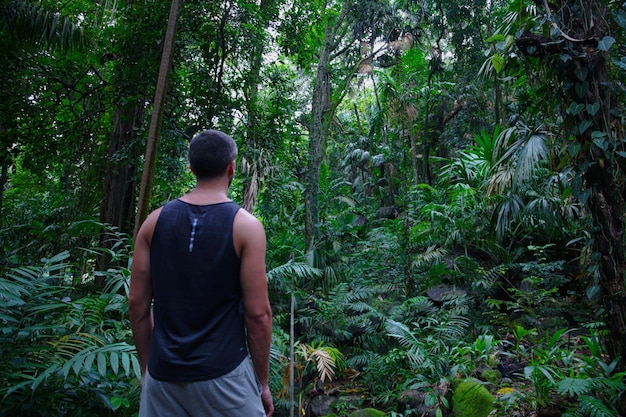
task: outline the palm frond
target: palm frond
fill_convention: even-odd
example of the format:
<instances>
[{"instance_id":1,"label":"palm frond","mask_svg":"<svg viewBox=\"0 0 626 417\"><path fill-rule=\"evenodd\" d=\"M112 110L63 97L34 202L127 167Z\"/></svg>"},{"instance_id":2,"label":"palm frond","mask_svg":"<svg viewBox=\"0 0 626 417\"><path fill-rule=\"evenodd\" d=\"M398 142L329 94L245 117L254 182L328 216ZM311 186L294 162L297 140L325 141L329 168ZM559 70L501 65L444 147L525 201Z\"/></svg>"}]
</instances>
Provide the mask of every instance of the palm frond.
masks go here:
<instances>
[{"instance_id":1,"label":"palm frond","mask_svg":"<svg viewBox=\"0 0 626 417\"><path fill-rule=\"evenodd\" d=\"M448 251L446 248L435 245L431 245L422 253L416 254L412 264L413 267L417 268L423 265L431 264L431 263L444 258Z\"/></svg>"},{"instance_id":2,"label":"palm frond","mask_svg":"<svg viewBox=\"0 0 626 417\"><path fill-rule=\"evenodd\" d=\"M290 261L272 269L267 272L267 278L269 283L273 285L278 289L286 292L290 291L292 279L296 286L301 287L306 282L322 276L323 271L317 268L312 267L306 263L294 262Z\"/></svg>"},{"instance_id":3,"label":"palm frond","mask_svg":"<svg viewBox=\"0 0 626 417\"><path fill-rule=\"evenodd\" d=\"M9 0L2 3L0 7L0 30L7 28L16 43L28 43L32 45L43 44L47 47L69 49L75 46L82 45L84 39L82 28L54 11L47 9L40 4L21 0Z\"/></svg>"}]
</instances>

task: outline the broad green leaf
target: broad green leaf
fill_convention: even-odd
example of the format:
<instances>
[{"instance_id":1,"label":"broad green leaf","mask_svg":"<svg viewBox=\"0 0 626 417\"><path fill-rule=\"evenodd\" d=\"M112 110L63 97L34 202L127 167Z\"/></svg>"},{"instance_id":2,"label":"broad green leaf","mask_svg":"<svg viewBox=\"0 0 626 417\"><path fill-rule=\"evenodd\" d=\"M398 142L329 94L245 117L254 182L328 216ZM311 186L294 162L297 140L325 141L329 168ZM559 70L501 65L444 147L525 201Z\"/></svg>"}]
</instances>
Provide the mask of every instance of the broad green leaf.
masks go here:
<instances>
[{"instance_id":1,"label":"broad green leaf","mask_svg":"<svg viewBox=\"0 0 626 417\"><path fill-rule=\"evenodd\" d=\"M592 116L594 116L598 111L600 107L600 104L596 102L597 103L588 104L586 107L588 113Z\"/></svg>"},{"instance_id":2,"label":"broad green leaf","mask_svg":"<svg viewBox=\"0 0 626 417\"><path fill-rule=\"evenodd\" d=\"M572 102L568 108L567 107L566 112L572 115L576 115L580 113L585 107L584 105L585 104Z\"/></svg>"},{"instance_id":3,"label":"broad green leaf","mask_svg":"<svg viewBox=\"0 0 626 417\"><path fill-rule=\"evenodd\" d=\"M578 67L580 68L576 68L574 72L576 76L580 81L584 82L586 79L589 71L588 68L584 67Z\"/></svg>"},{"instance_id":4,"label":"broad green leaf","mask_svg":"<svg viewBox=\"0 0 626 417\"><path fill-rule=\"evenodd\" d=\"M619 26L623 29L626 29L626 10L620 7L619 11L615 12L614 13L613 15L614 19L618 26Z\"/></svg>"},{"instance_id":5,"label":"broad green leaf","mask_svg":"<svg viewBox=\"0 0 626 417\"><path fill-rule=\"evenodd\" d=\"M497 53L492 56L492 62L495 72L499 74L503 67L505 62L503 57L499 54Z\"/></svg>"},{"instance_id":6,"label":"broad green leaf","mask_svg":"<svg viewBox=\"0 0 626 417\"><path fill-rule=\"evenodd\" d=\"M97 364L100 375L105 376L106 376L107 364L106 356L104 353L100 352L97 356Z\"/></svg>"},{"instance_id":7,"label":"broad green leaf","mask_svg":"<svg viewBox=\"0 0 626 417\"><path fill-rule=\"evenodd\" d=\"M113 373L117 375L119 370L119 355L114 351L113 350L110 354L110 363Z\"/></svg>"},{"instance_id":8,"label":"broad green leaf","mask_svg":"<svg viewBox=\"0 0 626 417\"><path fill-rule=\"evenodd\" d=\"M576 128L577 133L581 135L592 125L592 121L588 120L584 120L577 125Z\"/></svg>"},{"instance_id":9,"label":"broad green leaf","mask_svg":"<svg viewBox=\"0 0 626 417\"><path fill-rule=\"evenodd\" d=\"M625 70L626 70L626 57L622 57L621 59L614 59L612 60L613 64L619 67L620 69Z\"/></svg>"},{"instance_id":10,"label":"broad green leaf","mask_svg":"<svg viewBox=\"0 0 626 417\"><path fill-rule=\"evenodd\" d=\"M122 366L125 372L125 375L129 375L130 371L130 358L128 353L123 353L122 356Z\"/></svg>"},{"instance_id":11,"label":"broad green leaf","mask_svg":"<svg viewBox=\"0 0 626 417\"><path fill-rule=\"evenodd\" d=\"M610 48L615 42L615 38L614 38L610 36L606 36L598 42L598 50L603 51L608 51Z\"/></svg>"},{"instance_id":12,"label":"broad green leaf","mask_svg":"<svg viewBox=\"0 0 626 417\"><path fill-rule=\"evenodd\" d=\"M593 142L597 147L605 151L608 149L608 141L605 140L601 138L596 138L598 139L594 139Z\"/></svg>"},{"instance_id":13,"label":"broad green leaf","mask_svg":"<svg viewBox=\"0 0 626 417\"><path fill-rule=\"evenodd\" d=\"M575 88L577 95L581 98L583 98L587 93L589 89L589 83L587 82L579 82L575 84Z\"/></svg>"}]
</instances>

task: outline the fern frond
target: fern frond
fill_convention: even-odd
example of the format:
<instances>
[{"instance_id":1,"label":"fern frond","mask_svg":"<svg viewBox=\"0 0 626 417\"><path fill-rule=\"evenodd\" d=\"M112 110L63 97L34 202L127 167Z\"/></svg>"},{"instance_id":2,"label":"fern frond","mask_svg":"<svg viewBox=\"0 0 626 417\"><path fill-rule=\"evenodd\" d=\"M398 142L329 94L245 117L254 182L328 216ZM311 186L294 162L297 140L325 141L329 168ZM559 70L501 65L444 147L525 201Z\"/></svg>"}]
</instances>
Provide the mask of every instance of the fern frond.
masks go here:
<instances>
[{"instance_id":1,"label":"fern frond","mask_svg":"<svg viewBox=\"0 0 626 417\"><path fill-rule=\"evenodd\" d=\"M437 247L437 245L431 245L422 253L416 255L412 263L413 267L417 268L421 266L426 265L441 259L448 253L447 249L443 247Z\"/></svg>"},{"instance_id":2,"label":"fern frond","mask_svg":"<svg viewBox=\"0 0 626 417\"><path fill-rule=\"evenodd\" d=\"M559 382L557 386L557 393L560 395L568 395L574 397L579 397L589 393L592 384L591 384L590 380L581 378L573 378L567 377Z\"/></svg>"},{"instance_id":3,"label":"fern frond","mask_svg":"<svg viewBox=\"0 0 626 417\"><path fill-rule=\"evenodd\" d=\"M614 417L618 414L613 410L609 409L601 400L593 396L586 395L579 397L580 405L580 410L584 415L588 415L590 417Z\"/></svg>"}]
</instances>

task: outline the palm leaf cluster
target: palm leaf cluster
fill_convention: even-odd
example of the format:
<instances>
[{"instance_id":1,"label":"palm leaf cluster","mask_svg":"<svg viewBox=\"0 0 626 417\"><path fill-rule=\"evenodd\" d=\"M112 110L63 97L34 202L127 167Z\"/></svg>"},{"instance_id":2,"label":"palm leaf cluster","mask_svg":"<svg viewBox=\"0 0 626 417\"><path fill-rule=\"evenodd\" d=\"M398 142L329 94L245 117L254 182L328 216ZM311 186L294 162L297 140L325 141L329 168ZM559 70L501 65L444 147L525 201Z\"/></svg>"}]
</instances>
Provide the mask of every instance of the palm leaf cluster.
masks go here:
<instances>
[{"instance_id":1,"label":"palm leaf cluster","mask_svg":"<svg viewBox=\"0 0 626 417\"><path fill-rule=\"evenodd\" d=\"M131 398L138 395L137 382L140 377L140 368L134 346L128 342L130 335L128 324L124 317L127 307L125 295L116 293L87 294L80 286L72 285L72 266L66 263L70 255L65 252L48 259L43 259L41 265L9 269L0 278L0 319L3 327L0 336L0 360L5 380L1 385L2 411L10 416L16 410L39 409L47 398L56 398L47 409L46 415L84 415L104 409L114 410L123 405L129 406ZM93 402L95 396L99 401Z\"/></svg>"},{"instance_id":2,"label":"palm leaf cluster","mask_svg":"<svg viewBox=\"0 0 626 417\"><path fill-rule=\"evenodd\" d=\"M12 39L20 43L45 46L51 49L57 48L66 49L79 45L84 41L82 28L59 13L46 8L40 4L17 0L8 0L0 3L0 33L4 32Z\"/></svg>"}]
</instances>

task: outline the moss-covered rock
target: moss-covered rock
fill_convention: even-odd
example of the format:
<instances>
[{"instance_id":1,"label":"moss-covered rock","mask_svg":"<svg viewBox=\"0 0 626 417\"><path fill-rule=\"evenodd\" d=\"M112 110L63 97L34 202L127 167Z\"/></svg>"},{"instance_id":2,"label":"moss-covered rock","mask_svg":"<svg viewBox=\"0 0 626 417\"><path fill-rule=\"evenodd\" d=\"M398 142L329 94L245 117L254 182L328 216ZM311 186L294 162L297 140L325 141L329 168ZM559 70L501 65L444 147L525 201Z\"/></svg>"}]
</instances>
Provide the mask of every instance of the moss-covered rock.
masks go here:
<instances>
[{"instance_id":1,"label":"moss-covered rock","mask_svg":"<svg viewBox=\"0 0 626 417\"><path fill-rule=\"evenodd\" d=\"M500 371L496 369L492 369L488 368L489 369L484 369L481 373L481 379L487 382L489 382L495 385L499 385L500 382L502 378L502 375Z\"/></svg>"},{"instance_id":2,"label":"moss-covered rock","mask_svg":"<svg viewBox=\"0 0 626 417\"><path fill-rule=\"evenodd\" d=\"M494 407L494 398L484 386L478 382L471 380L465 380L458 385L454 391L452 398L452 412L455 417L487 417Z\"/></svg>"},{"instance_id":3,"label":"moss-covered rock","mask_svg":"<svg viewBox=\"0 0 626 417\"><path fill-rule=\"evenodd\" d=\"M366 409L358 410L353 412L348 416L350 417L385 417L387 413L372 408L368 408Z\"/></svg>"}]
</instances>

